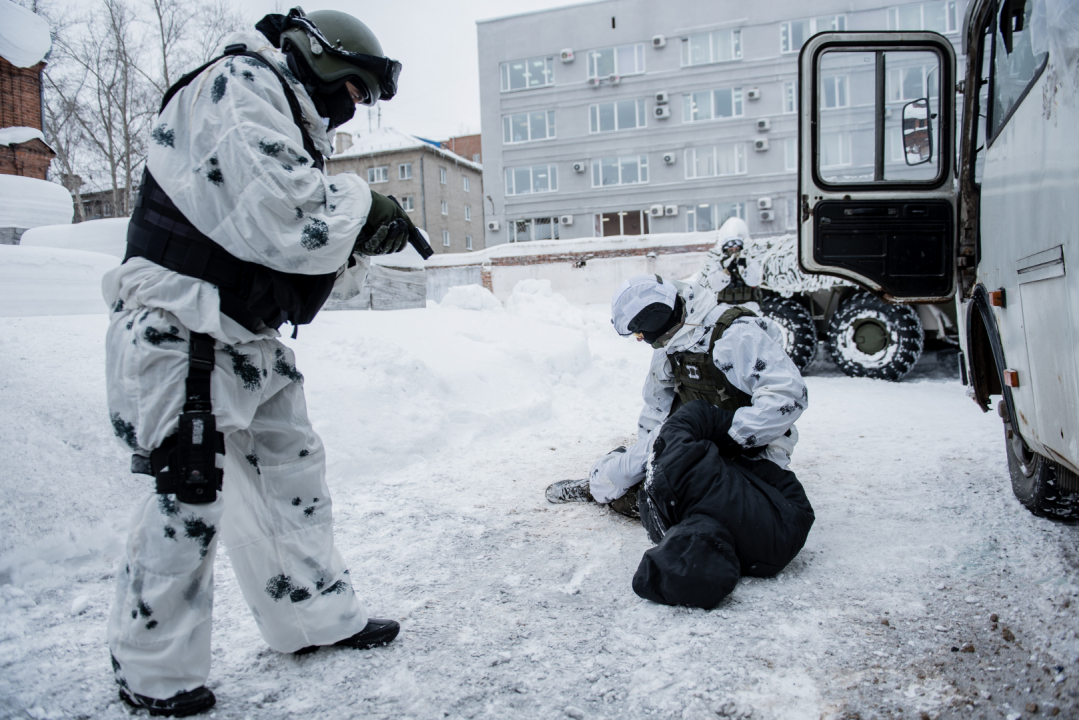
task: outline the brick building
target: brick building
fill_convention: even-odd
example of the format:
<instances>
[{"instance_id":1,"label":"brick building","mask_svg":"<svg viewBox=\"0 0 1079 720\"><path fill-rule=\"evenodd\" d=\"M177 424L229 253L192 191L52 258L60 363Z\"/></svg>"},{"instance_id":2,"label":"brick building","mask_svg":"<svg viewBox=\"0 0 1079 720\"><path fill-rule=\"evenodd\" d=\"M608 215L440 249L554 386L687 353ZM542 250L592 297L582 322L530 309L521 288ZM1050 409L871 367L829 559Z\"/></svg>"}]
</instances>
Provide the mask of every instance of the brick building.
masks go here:
<instances>
[{"instance_id":1,"label":"brick building","mask_svg":"<svg viewBox=\"0 0 1079 720\"><path fill-rule=\"evenodd\" d=\"M42 73L46 63L42 62L28 68L17 67L0 56L0 131L9 128L44 130L42 83ZM55 153L39 136L25 141L13 133L0 133L0 174L18 175L45 180L50 164Z\"/></svg>"},{"instance_id":2,"label":"brick building","mask_svg":"<svg viewBox=\"0 0 1079 720\"><path fill-rule=\"evenodd\" d=\"M441 147L467 159L471 159L473 162L482 163L481 134L473 134L451 138L441 143Z\"/></svg>"},{"instance_id":3,"label":"brick building","mask_svg":"<svg viewBox=\"0 0 1079 720\"><path fill-rule=\"evenodd\" d=\"M482 181L482 166L438 146L392 129L354 130L358 125L353 121L340 127L335 139L335 154L326 159L327 174L354 173L364 178L375 192L396 197L411 217L416 226L425 229L436 254L468 252L484 248L484 197Z\"/></svg>"}]
</instances>

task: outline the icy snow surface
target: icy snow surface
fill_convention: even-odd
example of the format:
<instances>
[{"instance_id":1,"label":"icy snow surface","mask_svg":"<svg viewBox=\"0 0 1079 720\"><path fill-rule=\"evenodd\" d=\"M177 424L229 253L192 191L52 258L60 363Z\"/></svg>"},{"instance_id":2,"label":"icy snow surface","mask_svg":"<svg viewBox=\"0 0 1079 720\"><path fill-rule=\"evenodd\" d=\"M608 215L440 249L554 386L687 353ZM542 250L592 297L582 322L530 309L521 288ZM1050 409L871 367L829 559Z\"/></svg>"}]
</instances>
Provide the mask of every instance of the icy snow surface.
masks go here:
<instances>
[{"instance_id":1,"label":"icy snow surface","mask_svg":"<svg viewBox=\"0 0 1079 720\"><path fill-rule=\"evenodd\" d=\"M28 177L0 174L0 227L30 228L53 224L70 224L73 217L74 207L72 198L68 190L59 184Z\"/></svg>"},{"instance_id":2,"label":"icy snow surface","mask_svg":"<svg viewBox=\"0 0 1079 720\"><path fill-rule=\"evenodd\" d=\"M51 47L50 29L48 23L39 15L8 0L0 0L0 55L13 65L24 68L32 67L44 59Z\"/></svg>"},{"instance_id":3,"label":"icy snow surface","mask_svg":"<svg viewBox=\"0 0 1079 720\"><path fill-rule=\"evenodd\" d=\"M41 140L44 143L44 137L42 131L36 128L17 126L0 128L0 145L11 145L23 143L35 139Z\"/></svg>"},{"instance_id":4,"label":"icy snow surface","mask_svg":"<svg viewBox=\"0 0 1079 720\"><path fill-rule=\"evenodd\" d=\"M0 317L25 316L98 314L106 310L101 291L101 277L121 262L115 257L97 252L53 248L0 245Z\"/></svg>"},{"instance_id":5,"label":"icy snow surface","mask_svg":"<svg viewBox=\"0 0 1079 720\"><path fill-rule=\"evenodd\" d=\"M324 650L297 659L266 648L236 586L227 553L218 554L212 689L219 696L216 718L715 718L1000 717L1030 701L1075 718L1079 653L1075 572L1079 528L1034 518L1013 499L1008 483L1000 418L977 411L950 370L928 354L902 384L850 378L819 362L807 374L810 397L793 462L818 515L805 550L778 578L746 580L713 612L653 605L634 596L629 582L648 541L641 526L596 505L548 505L542 491L552 481L583 476L597 456L632 438L650 351L614 334L606 306L572 306L539 281L521 285L502 309L489 301L442 303L413 311L324 313L294 341L311 415L327 446L338 545L372 615L400 620L403 632L391 646L370 651ZM100 315L0 319L0 464L0 716L130 718L117 699L104 642L106 617L129 514L150 482L128 473L128 453L111 435L104 400L103 340L108 317Z\"/></svg>"}]
</instances>

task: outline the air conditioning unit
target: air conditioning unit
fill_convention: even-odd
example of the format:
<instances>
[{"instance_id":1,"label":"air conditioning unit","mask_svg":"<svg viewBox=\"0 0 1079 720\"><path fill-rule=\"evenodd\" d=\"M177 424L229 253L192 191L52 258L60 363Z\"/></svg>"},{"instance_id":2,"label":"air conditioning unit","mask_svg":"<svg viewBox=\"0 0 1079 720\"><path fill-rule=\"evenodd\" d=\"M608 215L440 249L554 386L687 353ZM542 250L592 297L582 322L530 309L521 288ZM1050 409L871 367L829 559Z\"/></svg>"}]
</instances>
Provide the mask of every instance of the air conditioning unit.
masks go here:
<instances>
[{"instance_id":1,"label":"air conditioning unit","mask_svg":"<svg viewBox=\"0 0 1079 720\"><path fill-rule=\"evenodd\" d=\"M498 220L491 220L487 222L487 229L491 231L498 231L500 228L500 224Z\"/></svg>"},{"instance_id":2,"label":"air conditioning unit","mask_svg":"<svg viewBox=\"0 0 1079 720\"><path fill-rule=\"evenodd\" d=\"M766 118L762 118L757 120L757 130L760 132L765 132L771 129L770 120Z\"/></svg>"},{"instance_id":3,"label":"air conditioning unit","mask_svg":"<svg viewBox=\"0 0 1079 720\"><path fill-rule=\"evenodd\" d=\"M763 197L758 199L757 206L759 210L768 210L772 209L772 199L769 197Z\"/></svg>"},{"instance_id":4,"label":"air conditioning unit","mask_svg":"<svg viewBox=\"0 0 1079 720\"><path fill-rule=\"evenodd\" d=\"M669 101L669 96L667 92L657 92L655 95L655 101L657 105L666 105Z\"/></svg>"},{"instance_id":5,"label":"air conditioning unit","mask_svg":"<svg viewBox=\"0 0 1079 720\"><path fill-rule=\"evenodd\" d=\"M572 62L574 59L574 51L571 49L567 48L560 51L560 60L564 63Z\"/></svg>"},{"instance_id":6,"label":"air conditioning unit","mask_svg":"<svg viewBox=\"0 0 1079 720\"><path fill-rule=\"evenodd\" d=\"M667 216L678 216L678 205L666 205L664 209L664 214Z\"/></svg>"},{"instance_id":7,"label":"air conditioning unit","mask_svg":"<svg viewBox=\"0 0 1079 720\"><path fill-rule=\"evenodd\" d=\"M759 214L760 220L765 222L769 222L773 221L775 216L773 210L762 210Z\"/></svg>"},{"instance_id":8,"label":"air conditioning unit","mask_svg":"<svg viewBox=\"0 0 1079 720\"><path fill-rule=\"evenodd\" d=\"M657 105L653 110L654 117L658 119L663 119L668 118L672 115L669 107L664 105Z\"/></svg>"},{"instance_id":9,"label":"air conditioning unit","mask_svg":"<svg viewBox=\"0 0 1079 720\"><path fill-rule=\"evenodd\" d=\"M752 100L758 100L761 96L761 92L759 88L754 87L747 90L746 95L747 99Z\"/></svg>"},{"instance_id":10,"label":"air conditioning unit","mask_svg":"<svg viewBox=\"0 0 1079 720\"><path fill-rule=\"evenodd\" d=\"M660 48L665 47L666 43L666 39L664 35L657 35L652 38L652 44L654 48Z\"/></svg>"},{"instance_id":11,"label":"air conditioning unit","mask_svg":"<svg viewBox=\"0 0 1079 720\"><path fill-rule=\"evenodd\" d=\"M764 138L759 138L754 140L754 147L755 151L760 152L767 151L769 148L769 143L768 139Z\"/></svg>"},{"instance_id":12,"label":"air conditioning unit","mask_svg":"<svg viewBox=\"0 0 1079 720\"><path fill-rule=\"evenodd\" d=\"M574 216L572 215L563 215L559 217L559 225L573 225Z\"/></svg>"},{"instance_id":13,"label":"air conditioning unit","mask_svg":"<svg viewBox=\"0 0 1079 720\"><path fill-rule=\"evenodd\" d=\"M578 173L582 173L586 171L587 165L585 161L578 161L573 163L573 168L574 172Z\"/></svg>"},{"instance_id":14,"label":"air conditioning unit","mask_svg":"<svg viewBox=\"0 0 1079 720\"><path fill-rule=\"evenodd\" d=\"M654 205L650 206L648 212L650 217L662 217L664 213L664 206L659 204Z\"/></svg>"},{"instance_id":15,"label":"air conditioning unit","mask_svg":"<svg viewBox=\"0 0 1079 720\"><path fill-rule=\"evenodd\" d=\"M664 153L662 158L664 163L670 165L675 164L677 159L677 155L673 152Z\"/></svg>"},{"instance_id":16,"label":"air conditioning unit","mask_svg":"<svg viewBox=\"0 0 1079 720\"><path fill-rule=\"evenodd\" d=\"M619 75L615 74L610 74L606 79L610 84L614 85L618 85L621 79Z\"/></svg>"},{"instance_id":17,"label":"air conditioning unit","mask_svg":"<svg viewBox=\"0 0 1079 720\"><path fill-rule=\"evenodd\" d=\"M601 85L602 79L597 77L589 78L588 83L592 88L597 88Z\"/></svg>"}]
</instances>

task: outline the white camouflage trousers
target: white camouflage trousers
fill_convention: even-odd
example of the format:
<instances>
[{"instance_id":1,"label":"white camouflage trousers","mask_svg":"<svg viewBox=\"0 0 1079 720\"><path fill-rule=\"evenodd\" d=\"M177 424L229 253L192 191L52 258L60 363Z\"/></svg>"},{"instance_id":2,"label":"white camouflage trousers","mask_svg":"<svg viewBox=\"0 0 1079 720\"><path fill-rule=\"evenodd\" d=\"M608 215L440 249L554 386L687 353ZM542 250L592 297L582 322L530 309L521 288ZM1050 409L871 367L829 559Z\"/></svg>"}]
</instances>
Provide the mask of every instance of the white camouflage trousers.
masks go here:
<instances>
[{"instance_id":1,"label":"white camouflage trousers","mask_svg":"<svg viewBox=\"0 0 1079 720\"><path fill-rule=\"evenodd\" d=\"M173 495L153 494L153 479L144 475L149 493L137 510L117 574L117 588L107 631L117 683L133 692L162 700L204 684L210 670L214 556L219 535L225 541L239 586L265 640L274 651L291 652L310 645L327 645L363 630L367 613L355 596L347 569L334 546L330 498L325 480L324 449L307 416L302 376L296 369L292 351L274 338L232 345L216 341L211 393L217 427L226 439L223 489L212 504L184 504ZM113 313L107 336L107 380L109 413L116 433L134 452L149 453L176 429L185 397L189 331L168 311L132 308Z\"/></svg>"}]
</instances>

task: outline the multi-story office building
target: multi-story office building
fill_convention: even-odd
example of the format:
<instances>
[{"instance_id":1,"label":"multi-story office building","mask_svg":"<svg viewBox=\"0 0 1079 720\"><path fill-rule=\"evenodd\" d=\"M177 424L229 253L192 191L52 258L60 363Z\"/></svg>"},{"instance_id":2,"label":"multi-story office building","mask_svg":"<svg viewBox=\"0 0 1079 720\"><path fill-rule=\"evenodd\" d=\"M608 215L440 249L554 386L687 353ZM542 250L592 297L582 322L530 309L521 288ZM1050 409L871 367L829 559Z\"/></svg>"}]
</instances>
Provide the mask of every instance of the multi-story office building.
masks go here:
<instances>
[{"instance_id":1,"label":"multi-story office building","mask_svg":"<svg viewBox=\"0 0 1079 720\"><path fill-rule=\"evenodd\" d=\"M764 3L626 0L600 1L479 22L478 26L484 172L487 197L486 245L538 239L711 230L733 215L745 218L752 233L765 236L795 229L798 155L798 53L805 39L822 30L934 30L958 44L966 0L890 3L873 0L823 0L812 4L813 17L806 17L807 4L786 0ZM836 113L836 131L823 138L822 151L837 174L865 173L866 125L858 117L873 109L873 97L863 97L859 75L873 70L839 66L824 81L821 102ZM906 169L900 116L906 102L939 92L929 66L908 55L889 66L887 112L896 119L886 138L889 164Z\"/></svg>"}]
</instances>

